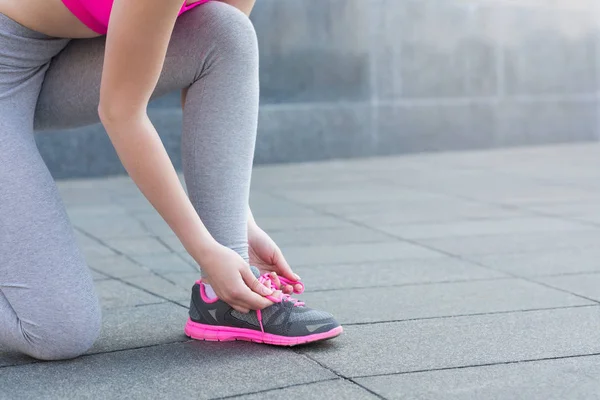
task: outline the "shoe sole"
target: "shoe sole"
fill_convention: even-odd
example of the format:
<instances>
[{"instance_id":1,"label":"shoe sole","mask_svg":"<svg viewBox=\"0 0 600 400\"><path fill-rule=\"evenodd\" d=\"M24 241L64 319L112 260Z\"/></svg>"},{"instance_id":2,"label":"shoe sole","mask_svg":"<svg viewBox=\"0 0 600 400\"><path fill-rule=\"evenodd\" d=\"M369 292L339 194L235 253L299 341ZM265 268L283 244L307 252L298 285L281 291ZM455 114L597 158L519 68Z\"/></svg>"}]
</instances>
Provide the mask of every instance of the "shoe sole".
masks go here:
<instances>
[{"instance_id":1,"label":"shoe sole","mask_svg":"<svg viewBox=\"0 0 600 400\"><path fill-rule=\"evenodd\" d=\"M340 335L344 331L341 325L327 332L304 336L290 337L276 335L257 331L249 329L221 326L215 326L197 323L188 318L184 331L187 336L195 340L214 341L233 341L237 340L281 346L293 346L321 341L334 338Z\"/></svg>"}]
</instances>

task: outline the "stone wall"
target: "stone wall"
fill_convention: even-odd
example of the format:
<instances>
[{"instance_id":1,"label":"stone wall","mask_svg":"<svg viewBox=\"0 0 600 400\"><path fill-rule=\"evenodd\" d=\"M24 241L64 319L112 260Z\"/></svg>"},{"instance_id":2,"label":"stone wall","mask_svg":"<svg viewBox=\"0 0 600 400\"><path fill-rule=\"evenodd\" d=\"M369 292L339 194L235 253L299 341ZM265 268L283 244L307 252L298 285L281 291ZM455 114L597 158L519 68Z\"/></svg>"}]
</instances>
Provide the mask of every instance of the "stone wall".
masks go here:
<instances>
[{"instance_id":1,"label":"stone wall","mask_svg":"<svg viewBox=\"0 0 600 400\"><path fill-rule=\"evenodd\" d=\"M598 67L600 4L595 0L258 0L253 16L261 48L261 106L256 163L290 162L347 157L565 142L597 140L599 124L598 93ZM100 126L72 131L47 133L36 135L43 154L55 177L93 176L124 172ZM178 94L173 94L152 104L151 114L175 162L179 166L180 111Z\"/></svg>"}]
</instances>

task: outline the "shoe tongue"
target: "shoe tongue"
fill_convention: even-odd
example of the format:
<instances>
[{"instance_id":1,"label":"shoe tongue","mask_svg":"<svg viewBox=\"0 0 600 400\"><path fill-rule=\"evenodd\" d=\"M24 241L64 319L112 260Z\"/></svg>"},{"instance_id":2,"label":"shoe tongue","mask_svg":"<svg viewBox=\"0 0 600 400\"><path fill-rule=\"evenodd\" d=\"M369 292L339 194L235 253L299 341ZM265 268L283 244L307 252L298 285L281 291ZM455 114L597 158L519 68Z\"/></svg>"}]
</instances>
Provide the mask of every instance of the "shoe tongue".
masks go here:
<instances>
[{"instance_id":1,"label":"shoe tongue","mask_svg":"<svg viewBox=\"0 0 600 400\"><path fill-rule=\"evenodd\" d=\"M258 278L261 276L260 272L258 268L254 266L250 266L250 268L255 277Z\"/></svg>"}]
</instances>

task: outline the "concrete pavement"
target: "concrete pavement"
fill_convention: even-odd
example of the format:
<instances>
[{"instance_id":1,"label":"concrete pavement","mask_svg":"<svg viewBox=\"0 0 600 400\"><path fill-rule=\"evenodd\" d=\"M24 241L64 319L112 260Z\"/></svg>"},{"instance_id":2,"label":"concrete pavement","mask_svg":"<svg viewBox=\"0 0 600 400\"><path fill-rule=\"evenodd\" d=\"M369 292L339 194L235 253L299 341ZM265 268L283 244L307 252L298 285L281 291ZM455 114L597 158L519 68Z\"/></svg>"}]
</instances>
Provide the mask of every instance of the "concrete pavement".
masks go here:
<instances>
[{"instance_id":1,"label":"concrete pavement","mask_svg":"<svg viewBox=\"0 0 600 400\"><path fill-rule=\"evenodd\" d=\"M340 398L355 399L513 399L591 399L600 396L600 147L597 143L475 152L443 153L255 168L251 206L260 225L271 234L308 288L302 298L311 306L332 312L345 326L344 336L321 344L288 349L239 342L223 343L189 341L183 334L191 285L198 275L195 264L127 177L63 182L58 183L93 274L105 313L101 338L87 355L69 362L40 362L0 350L0 399L57 398L228 398L255 399L279 396L312 399Z\"/></svg>"}]
</instances>

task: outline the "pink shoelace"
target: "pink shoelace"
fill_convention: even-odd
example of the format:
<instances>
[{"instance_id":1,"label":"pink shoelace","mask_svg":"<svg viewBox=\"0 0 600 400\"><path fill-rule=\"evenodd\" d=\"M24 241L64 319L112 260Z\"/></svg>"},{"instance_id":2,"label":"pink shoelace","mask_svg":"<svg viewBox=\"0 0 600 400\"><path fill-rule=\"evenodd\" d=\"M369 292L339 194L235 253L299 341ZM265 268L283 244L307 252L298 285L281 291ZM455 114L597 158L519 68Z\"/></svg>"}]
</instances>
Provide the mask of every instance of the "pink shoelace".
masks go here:
<instances>
[{"instance_id":1,"label":"pink shoelace","mask_svg":"<svg viewBox=\"0 0 600 400\"><path fill-rule=\"evenodd\" d=\"M265 297L274 303L280 303L286 301L292 302L294 305L296 307L305 305L305 303L299 300L294 298L289 294L281 293L281 297L278 298L271 295ZM303 293L304 289L304 285L300 282L291 280L282 276L278 276L279 280L282 285L292 285L294 294L299 294ZM274 290L279 290L279 287L276 286L271 277L269 273L265 273L258 278L259 282L270 288ZM262 334L264 331L262 320L262 313L260 309L256 311L257 317L261 328ZM301 286L300 290L296 289L296 284Z\"/></svg>"}]
</instances>

